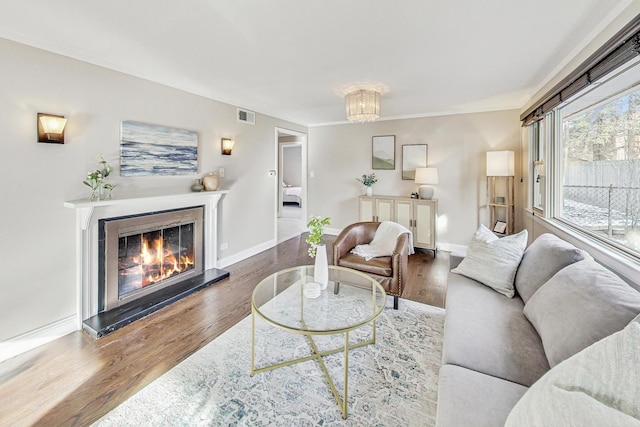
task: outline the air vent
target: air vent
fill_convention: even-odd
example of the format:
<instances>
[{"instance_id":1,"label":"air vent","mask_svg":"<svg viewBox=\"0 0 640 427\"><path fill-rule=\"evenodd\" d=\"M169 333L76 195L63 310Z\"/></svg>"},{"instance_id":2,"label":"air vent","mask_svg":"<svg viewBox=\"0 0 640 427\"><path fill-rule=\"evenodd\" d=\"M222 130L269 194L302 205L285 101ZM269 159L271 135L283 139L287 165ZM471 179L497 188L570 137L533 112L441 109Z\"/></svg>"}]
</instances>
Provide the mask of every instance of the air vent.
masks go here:
<instances>
[{"instance_id":1,"label":"air vent","mask_svg":"<svg viewBox=\"0 0 640 427\"><path fill-rule=\"evenodd\" d=\"M243 122L248 124L255 125L255 113L247 110L245 110L238 108L237 111L237 121L239 122Z\"/></svg>"}]
</instances>

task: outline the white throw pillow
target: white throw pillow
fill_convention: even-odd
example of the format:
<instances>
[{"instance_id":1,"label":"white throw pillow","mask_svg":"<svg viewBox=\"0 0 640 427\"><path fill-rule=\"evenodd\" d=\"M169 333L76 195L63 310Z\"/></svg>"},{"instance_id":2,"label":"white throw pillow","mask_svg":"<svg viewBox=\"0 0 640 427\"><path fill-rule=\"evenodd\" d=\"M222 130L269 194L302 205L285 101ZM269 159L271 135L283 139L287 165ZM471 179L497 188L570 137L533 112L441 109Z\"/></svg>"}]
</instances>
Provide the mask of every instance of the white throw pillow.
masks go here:
<instances>
[{"instance_id":1,"label":"white throw pillow","mask_svg":"<svg viewBox=\"0 0 640 427\"><path fill-rule=\"evenodd\" d=\"M467 251L467 255L458 266L452 272L460 274L475 280L510 298L514 297L514 279L520 262L527 244L527 231L525 230L513 235L499 238L485 226L481 225L474 235Z\"/></svg>"},{"instance_id":2,"label":"white throw pillow","mask_svg":"<svg viewBox=\"0 0 640 427\"><path fill-rule=\"evenodd\" d=\"M640 324L634 320L624 329L601 340L562 362L549 371L534 384L515 405L507 419L505 427L562 426L640 426Z\"/></svg>"}]
</instances>

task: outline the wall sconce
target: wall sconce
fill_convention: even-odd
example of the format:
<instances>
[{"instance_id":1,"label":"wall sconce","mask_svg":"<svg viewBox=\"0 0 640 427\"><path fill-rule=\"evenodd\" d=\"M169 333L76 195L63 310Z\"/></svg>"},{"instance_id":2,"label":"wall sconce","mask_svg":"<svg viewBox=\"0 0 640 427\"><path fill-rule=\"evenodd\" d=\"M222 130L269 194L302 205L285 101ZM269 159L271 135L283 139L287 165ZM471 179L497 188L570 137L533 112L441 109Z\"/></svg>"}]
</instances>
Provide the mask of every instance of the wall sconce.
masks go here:
<instances>
[{"instance_id":1,"label":"wall sconce","mask_svg":"<svg viewBox=\"0 0 640 427\"><path fill-rule=\"evenodd\" d=\"M39 113L37 115L37 126L38 142L45 143L55 143L64 144L64 131L67 121L63 116Z\"/></svg>"},{"instance_id":2,"label":"wall sconce","mask_svg":"<svg viewBox=\"0 0 640 427\"><path fill-rule=\"evenodd\" d=\"M222 138L222 142L221 147L222 155L231 155L235 142L234 140L226 138Z\"/></svg>"}]
</instances>

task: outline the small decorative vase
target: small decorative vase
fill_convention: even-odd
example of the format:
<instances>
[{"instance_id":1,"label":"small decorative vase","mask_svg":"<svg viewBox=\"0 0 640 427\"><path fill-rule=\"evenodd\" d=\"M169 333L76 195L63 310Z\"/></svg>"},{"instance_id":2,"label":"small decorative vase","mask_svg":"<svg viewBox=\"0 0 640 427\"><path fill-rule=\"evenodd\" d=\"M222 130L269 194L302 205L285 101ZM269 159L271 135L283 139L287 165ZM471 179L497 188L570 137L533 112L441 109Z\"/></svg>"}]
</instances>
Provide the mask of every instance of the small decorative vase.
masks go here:
<instances>
[{"instance_id":1,"label":"small decorative vase","mask_svg":"<svg viewBox=\"0 0 640 427\"><path fill-rule=\"evenodd\" d=\"M315 263L314 268L314 281L319 284L320 284L321 290L325 290L328 284L328 264L327 257L326 248L325 244L317 244L316 247Z\"/></svg>"},{"instance_id":2,"label":"small decorative vase","mask_svg":"<svg viewBox=\"0 0 640 427\"><path fill-rule=\"evenodd\" d=\"M366 186L366 195L368 196L372 196L373 194L372 186Z\"/></svg>"},{"instance_id":3,"label":"small decorative vase","mask_svg":"<svg viewBox=\"0 0 640 427\"><path fill-rule=\"evenodd\" d=\"M90 201L99 201L104 199L104 188L101 184L98 188L92 189L92 192L90 196Z\"/></svg>"},{"instance_id":4,"label":"small decorative vase","mask_svg":"<svg viewBox=\"0 0 640 427\"><path fill-rule=\"evenodd\" d=\"M200 179L195 179L194 183L191 187L191 191L196 192L200 192L204 190L204 187Z\"/></svg>"},{"instance_id":5,"label":"small decorative vase","mask_svg":"<svg viewBox=\"0 0 640 427\"><path fill-rule=\"evenodd\" d=\"M204 186L205 191L214 191L218 189L219 182L219 178L217 174L213 173L210 173L204 177L202 181Z\"/></svg>"}]
</instances>

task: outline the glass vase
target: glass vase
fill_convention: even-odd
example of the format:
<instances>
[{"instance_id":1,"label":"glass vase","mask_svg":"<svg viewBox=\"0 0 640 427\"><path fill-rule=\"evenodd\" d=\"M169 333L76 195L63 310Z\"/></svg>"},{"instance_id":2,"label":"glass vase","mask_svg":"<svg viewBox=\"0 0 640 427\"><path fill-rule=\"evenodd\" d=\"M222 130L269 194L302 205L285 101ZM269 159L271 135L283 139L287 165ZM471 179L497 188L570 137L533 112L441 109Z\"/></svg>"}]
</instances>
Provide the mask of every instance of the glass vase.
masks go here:
<instances>
[{"instance_id":1,"label":"glass vase","mask_svg":"<svg viewBox=\"0 0 640 427\"><path fill-rule=\"evenodd\" d=\"M99 201L101 198L101 187L100 187L92 189L90 197L90 201Z\"/></svg>"},{"instance_id":2,"label":"glass vase","mask_svg":"<svg viewBox=\"0 0 640 427\"><path fill-rule=\"evenodd\" d=\"M98 187L93 189L92 190L90 197L90 201L97 201L104 200L107 198L111 198L111 190L110 190L105 189L102 185Z\"/></svg>"}]
</instances>

